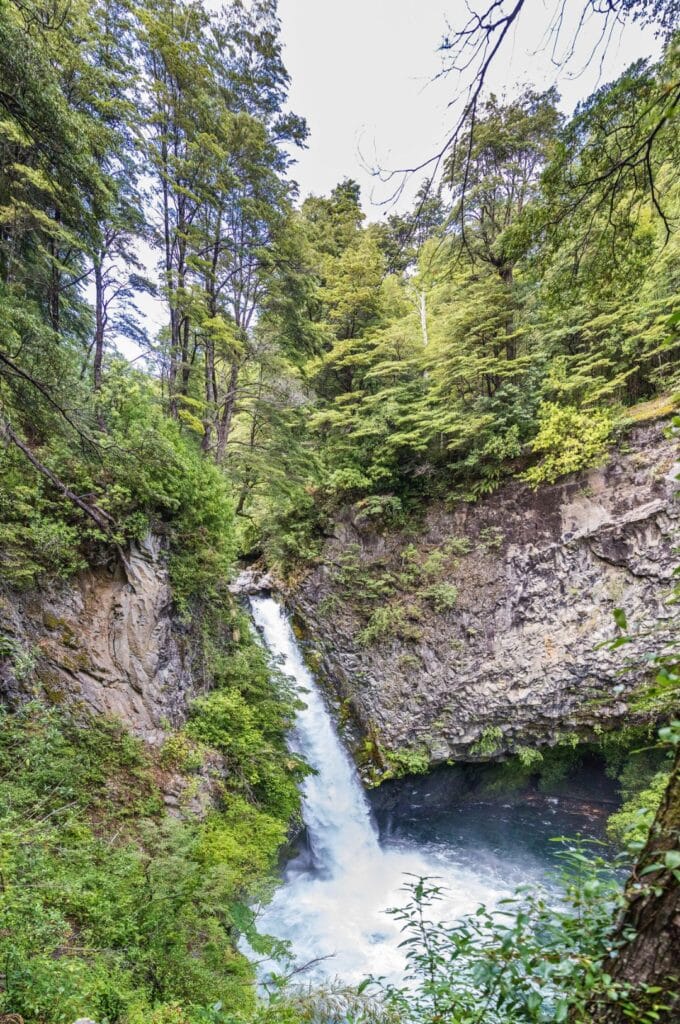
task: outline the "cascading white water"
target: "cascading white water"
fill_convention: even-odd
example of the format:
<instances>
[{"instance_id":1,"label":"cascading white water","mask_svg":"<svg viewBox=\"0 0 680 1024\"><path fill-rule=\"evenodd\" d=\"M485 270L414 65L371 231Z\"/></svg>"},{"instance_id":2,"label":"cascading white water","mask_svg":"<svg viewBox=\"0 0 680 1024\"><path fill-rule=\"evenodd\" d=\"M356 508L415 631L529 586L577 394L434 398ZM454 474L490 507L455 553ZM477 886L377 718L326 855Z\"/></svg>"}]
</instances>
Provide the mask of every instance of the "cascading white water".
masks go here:
<instances>
[{"instance_id":1,"label":"cascading white water","mask_svg":"<svg viewBox=\"0 0 680 1024\"><path fill-rule=\"evenodd\" d=\"M311 857L302 853L287 866L284 881L258 921L260 931L288 941L299 964L316 963L306 978L340 977L344 982L357 982L372 973L397 979L405 967L398 926L385 910L402 905L408 900L402 889L408 877L437 877L448 894L438 909L448 921L475 910L479 903L493 904L521 879L516 875L498 876L497 865L485 865L482 857L475 867L462 863L455 848L445 844L381 846L356 769L340 741L320 691L305 665L286 613L274 599L259 596L251 599L252 616L272 654L279 658L282 670L294 679L305 705L297 714L289 745L317 772L303 783L303 814Z\"/></svg>"},{"instance_id":2,"label":"cascading white water","mask_svg":"<svg viewBox=\"0 0 680 1024\"><path fill-rule=\"evenodd\" d=\"M294 679L306 706L298 712L289 744L318 774L308 776L303 785L303 811L314 868L318 874L333 877L347 870L359 859L367 861L379 855L377 836L371 823L369 809L358 777L334 730L331 718L315 683L305 665L288 620L281 606L271 598L256 597L251 600L253 619L261 629L266 643L272 653L282 659L281 669Z\"/></svg>"}]
</instances>

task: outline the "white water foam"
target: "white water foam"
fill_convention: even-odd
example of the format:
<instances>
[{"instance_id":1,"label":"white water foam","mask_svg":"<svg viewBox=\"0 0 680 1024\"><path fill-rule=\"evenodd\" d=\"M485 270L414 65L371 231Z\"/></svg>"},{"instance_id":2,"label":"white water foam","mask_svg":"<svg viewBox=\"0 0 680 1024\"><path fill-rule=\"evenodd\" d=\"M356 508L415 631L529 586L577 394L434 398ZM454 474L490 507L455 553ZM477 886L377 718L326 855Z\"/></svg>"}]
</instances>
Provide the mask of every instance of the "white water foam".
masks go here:
<instances>
[{"instance_id":1,"label":"white water foam","mask_svg":"<svg viewBox=\"0 0 680 1024\"><path fill-rule=\"evenodd\" d=\"M372 974L398 979L405 968L399 924L385 911L391 907L404 905L408 898L403 888L409 877L436 877L446 890L446 898L436 906L440 919L453 920L475 910L481 902L491 905L509 892L508 882L481 864L473 869L456 861L456 851L442 847L381 848L358 773L336 732L326 704L304 661L284 609L268 596L251 598L252 616L271 652L279 659L282 670L294 679L305 707L298 712L290 740L291 749L302 756L317 773L304 780L302 810L311 855L301 854L287 866L283 883L259 919L259 931L289 941L297 963L314 963L306 979L338 978L353 984Z\"/></svg>"}]
</instances>

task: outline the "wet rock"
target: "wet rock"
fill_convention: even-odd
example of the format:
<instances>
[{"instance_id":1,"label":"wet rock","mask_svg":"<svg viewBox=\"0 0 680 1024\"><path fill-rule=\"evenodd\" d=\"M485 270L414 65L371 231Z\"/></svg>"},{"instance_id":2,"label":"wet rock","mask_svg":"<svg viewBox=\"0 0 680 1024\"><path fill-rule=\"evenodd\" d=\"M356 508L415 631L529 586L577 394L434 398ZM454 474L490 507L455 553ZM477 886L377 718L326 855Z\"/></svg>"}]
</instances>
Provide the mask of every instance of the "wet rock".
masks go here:
<instances>
[{"instance_id":1,"label":"wet rock","mask_svg":"<svg viewBox=\"0 0 680 1024\"><path fill-rule=\"evenodd\" d=\"M573 732L586 738L630 715L626 696L641 679L640 672L622 675L623 655L600 645L617 635L612 610L623 607L634 632L655 631L636 645L636 653L657 648L678 629L678 608L666 604L680 541L676 442L666 437L663 424L648 424L634 430L606 465L534 491L515 480L477 504L461 504L451 512L441 505L430 507L418 537L376 529L347 511L324 546L322 564L312 571L292 599L296 612L322 652L323 663L343 697L348 697L365 733L379 738L386 749L425 748L433 764L452 759L483 759L503 755L519 746L553 743ZM418 636L405 639L396 632L364 647L356 639L366 623L366 611L335 569L351 551L361 571L399 575L404 548L415 543L420 563L447 543L461 554L446 562L439 581L457 588L455 607L440 613L425 603ZM497 747L480 751L479 742L490 728L498 731ZM414 595L397 592L390 600L407 605Z\"/></svg>"},{"instance_id":2,"label":"wet rock","mask_svg":"<svg viewBox=\"0 0 680 1024\"><path fill-rule=\"evenodd\" d=\"M251 596L259 594L266 594L276 589L276 585L270 574L261 570L253 569L246 569L241 572L233 583L229 587L230 592L236 596Z\"/></svg>"}]
</instances>

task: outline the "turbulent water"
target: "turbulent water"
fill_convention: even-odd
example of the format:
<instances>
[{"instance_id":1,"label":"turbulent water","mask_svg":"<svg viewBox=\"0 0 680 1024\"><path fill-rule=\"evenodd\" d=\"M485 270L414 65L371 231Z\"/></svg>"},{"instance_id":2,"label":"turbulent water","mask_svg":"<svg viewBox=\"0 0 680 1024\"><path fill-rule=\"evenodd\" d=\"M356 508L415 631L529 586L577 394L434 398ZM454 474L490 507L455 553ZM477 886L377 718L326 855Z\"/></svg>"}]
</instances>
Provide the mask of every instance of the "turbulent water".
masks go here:
<instances>
[{"instance_id":1,"label":"turbulent water","mask_svg":"<svg viewBox=\"0 0 680 1024\"><path fill-rule=\"evenodd\" d=\"M437 877L448 894L438 910L447 921L475 910L479 903L493 904L520 883L544 876L547 856L539 841L528 843L523 821L490 822L488 808L467 821L454 814L398 823L380 837L355 768L338 737L328 708L304 661L285 612L277 602L266 596L251 599L253 618L271 652L280 660L282 670L294 679L305 706L298 712L289 745L316 770L303 784L303 808L307 846L286 866L284 882L260 918L259 930L290 942L298 964L312 963L307 978L335 977L354 983L371 974L398 978L405 966L398 925L385 910L408 901L403 886L415 876ZM536 835L543 840L547 828L553 834L560 831L556 822L540 823Z\"/></svg>"}]
</instances>

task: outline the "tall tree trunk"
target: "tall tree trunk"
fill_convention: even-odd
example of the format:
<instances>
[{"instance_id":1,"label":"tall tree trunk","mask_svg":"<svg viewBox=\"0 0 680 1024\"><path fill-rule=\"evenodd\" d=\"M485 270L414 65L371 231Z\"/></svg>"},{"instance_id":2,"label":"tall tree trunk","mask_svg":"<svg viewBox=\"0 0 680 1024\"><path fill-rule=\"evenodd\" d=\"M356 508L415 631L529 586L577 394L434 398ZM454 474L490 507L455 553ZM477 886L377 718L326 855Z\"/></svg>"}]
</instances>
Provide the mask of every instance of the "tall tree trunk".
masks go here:
<instances>
[{"instance_id":1,"label":"tall tree trunk","mask_svg":"<svg viewBox=\"0 0 680 1024\"><path fill-rule=\"evenodd\" d=\"M253 458L255 450L259 422L258 415L258 408L261 401L263 388L263 368L260 364L257 396L252 410L249 437L248 449L250 458ZM241 515L250 492L255 482L254 478L250 479L253 467L249 462L245 464L243 476L243 482L241 487L238 501L235 510L236 515Z\"/></svg>"},{"instance_id":2,"label":"tall tree trunk","mask_svg":"<svg viewBox=\"0 0 680 1024\"><path fill-rule=\"evenodd\" d=\"M94 261L95 297L95 327L93 369L93 387L96 392L101 389L106 317L105 308L104 288L101 258L98 254Z\"/></svg>"},{"instance_id":3,"label":"tall tree trunk","mask_svg":"<svg viewBox=\"0 0 680 1024\"><path fill-rule=\"evenodd\" d=\"M204 428L204 433L201 444L202 450L206 452L210 450L212 443L213 425L216 405L215 380L215 362L214 343L211 338L206 338L204 342L205 402L205 411L203 420Z\"/></svg>"},{"instance_id":4,"label":"tall tree trunk","mask_svg":"<svg viewBox=\"0 0 680 1024\"><path fill-rule=\"evenodd\" d=\"M48 300L50 323L56 335L60 335L61 319L61 276L58 265L58 250L56 241L53 236L49 242L50 264L50 280L48 292ZM59 210L57 209L54 216L55 221L59 223L61 219Z\"/></svg>"},{"instance_id":5,"label":"tall tree trunk","mask_svg":"<svg viewBox=\"0 0 680 1024\"><path fill-rule=\"evenodd\" d=\"M179 394L183 396L187 396L189 391L189 383L193 359L190 356L190 320L189 316L185 314L182 333L181 352L180 356L181 360Z\"/></svg>"},{"instance_id":6,"label":"tall tree trunk","mask_svg":"<svg viewBox=\"0 0 680 1024\"><path fill-rule=\"evenodd\" d=\"M506 342L505 346L507 359L511 361L515 359L517 355L517 347L516 340L514 336L515 325L513 312L510 310L505 322ZM507 289L509 303L512 299L513 287L513 266L506 264L500 268L499 273L502 280Z\"/></svg>"},{"instance_id":7,"label":"tall tree trunk","mask_svg":"<svg viewBox=\"0 0 680 1024\"><path fill-rule=\"evenodd\" d=\"M426 291L423 289L418 292L419 312L423 345L424 348L427 348L429 343L427 317L426 296Z\"/></svg>"},{"instance_id":8,"label":"tall tree trunk","mask_svg":"<svg viewBox=\"0 0 680 1024\"><path fill-rule=\"evenodd\" d=\"M629 1024L633 1021L654 1021L658 1024L676 1024L680 1019L680 883L670 864L665 859L667 854L680 851L680 752L678 752L669 783L646 844L627 886L625 908L618 925L614 941L616 952L604 963L604 971L619 985L630 986L630 997L615 1000L595 999L588 1008L586 1019L593 1024ZM648 874L642 874L647 867L657 863L665 866ZM638 1016L630 1016L630 1002L636 1005ZM649 987L659 988L657 993L649 993ZM659 1016L646 1016L645 1011L651 1011Z\"/></svg>"},{"instance_id":9,"label":"tall tree trunk","mask_svg":"<svg viewBox=\"0 0 680 1024\"><path fill-rule=\"evenodd\" d=\"M224 458L226 447L231 429L235 407L239 370L239 365L235 360L232 363L228 390L225 396L224 406L220 420L218 424L218 433L216 455L216 461L221 464Z\"/></svg>"}]
</instances>

